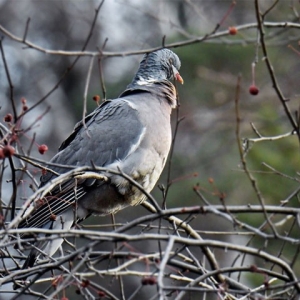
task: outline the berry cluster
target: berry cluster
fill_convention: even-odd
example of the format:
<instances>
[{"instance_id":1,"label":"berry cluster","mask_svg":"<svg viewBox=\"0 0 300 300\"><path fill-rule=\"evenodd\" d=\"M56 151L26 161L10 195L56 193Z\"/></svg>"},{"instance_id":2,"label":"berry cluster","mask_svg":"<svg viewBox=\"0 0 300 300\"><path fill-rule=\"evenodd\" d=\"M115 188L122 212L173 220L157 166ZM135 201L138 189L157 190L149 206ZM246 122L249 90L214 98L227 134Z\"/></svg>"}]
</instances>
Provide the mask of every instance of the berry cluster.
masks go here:
<instances>
[{"instance_id":1,"label":"berry cluster","mask_svg":"<svg viewBox=\"0 0 300 300\"><path fill-rule=\"evenodd\" d=\"M21 127L23 118L25 114L28 110L27 100L25 98L21 98L21 105L22 107L20 115L14 115L10 113L6 114L3 119L5 123L7 123L9 129L5 135L4 135L0 141L0 160L11 157L16 153L16 149L12 145L17 144L21 135L27 137L25 133L31 129L31 127L25 130ZM44 144L40 145L35 143L40 154L45 154L48 150L48 146Z\"/></svg>"}]
</instances>

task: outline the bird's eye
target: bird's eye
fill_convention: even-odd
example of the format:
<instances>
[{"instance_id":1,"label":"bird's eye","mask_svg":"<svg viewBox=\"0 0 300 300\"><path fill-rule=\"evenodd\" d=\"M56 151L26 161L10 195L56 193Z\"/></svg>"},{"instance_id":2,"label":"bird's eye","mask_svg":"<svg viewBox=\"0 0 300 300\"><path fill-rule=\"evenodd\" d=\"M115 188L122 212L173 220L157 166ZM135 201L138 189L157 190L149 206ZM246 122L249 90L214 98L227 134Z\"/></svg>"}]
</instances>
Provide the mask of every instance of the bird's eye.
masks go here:
<instances>
[{"instance_id":1,"label":"bird's eye","mask_svg":"<svg viewBox=\"0 0 300 300\"><path fill-rule=\"evenodd\" d=\"M173 59L171 58L170 57L169 62L172 66L173 64Z\"/></svg>"}]
</instances>

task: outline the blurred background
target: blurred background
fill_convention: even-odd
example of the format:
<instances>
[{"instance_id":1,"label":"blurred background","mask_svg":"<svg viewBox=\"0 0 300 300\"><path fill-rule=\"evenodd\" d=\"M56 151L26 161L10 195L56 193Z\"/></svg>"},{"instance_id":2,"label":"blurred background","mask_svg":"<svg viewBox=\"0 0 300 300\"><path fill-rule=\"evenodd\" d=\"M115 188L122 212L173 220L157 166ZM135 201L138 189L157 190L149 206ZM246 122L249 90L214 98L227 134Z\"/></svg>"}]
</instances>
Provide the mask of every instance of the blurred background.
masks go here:
<instances>
[{"instance_id":1,"label":"blurred background","mask_svg":"<svg viewBox=\"0 0 300 300\"><path fill-rule=\"evenodd\" d=\"M192 188L197 185L211 204L222 204L219 195L223 192L226 205L259 204L251 184L242 169L235 133L236 127L235 101L238 75L241 75L240 96L241 137L246 138L257 137L250 124L251 122L262 136L269 137L292 132L292 127L274 90L258 40L258 33L255 27L238 30L235 35L229 35L228 28L256 23L254 1L236 1L236 5L230 10L233 1L221 0L124 1L112 0L103 3L89 42L86 47L87 51L131 52L161 46L164 38L165 44L191 40L209 34L219 25L218 31L225 34L172 49L180 57L182 64L180 72L185 84L177 87L180 101L179 116L184 118L178 126L170 170L168 164L159 182L166 187L169 173L172 183L167 196L167 207L204 205ZM22 120L24 129L43 114L41 119L20 141L26 150L29 146L35 132L37 144L47 144L50 150L42 156L34 144L31 156L48 161L55 154L59 146L72 130L76 122L82 119L84 104L84 91L91 57L81 57L67 75L60 80L77 57L73 56L47 54L27 47L11 38L2 31L0 35L13 86L14 98L18 111L22 109L21 98L26 98L29 109L52 90L51 94ZM88 36L99 1L36 1L0 0L0 24L13 35L23 38L28 18L30 18L26 39L42 48L52 50L80 51ZM299 187L299 141L295 135L272 141L264 141L252 144L246 156L248 167L255 178L266 204L278 205ZM299 83L300 57L289 45L299 51L300 30L287 27L267 28L265 37L270 60L273 66L280 89L286 98L293 117L299 109L300 87ZM105 85L107 99L116 98L131 81L142 55L125 55L116 57L105 57L102 61L103 81ZM300 5L298 1L279 1L266 16L266 22L299 22ZM204 230L203 238L227 239L216 232L231 224L211 215L196 217L191 223L195 229ZM96 106L93 96L98 94L103 101L98 59L95 58L87 98L87 109L90 113ZM2 60L0 60L0 118L11 112L10 89ZM116 214L116 221L123 223L146 213L143 207L133 207ZM264 221L263 216L241 215L241 219L256 227ZM31 193L28 187L31 182L26 178L18 195L20 203ZM255 82L260 91L255 97L248 92L253 80L251 64L255 62ZM2 183L2 202L8 203L10 195L10 184ZM100 218L92 217L85 224L104 224L111 221L109 217ZM163 194L157 186L152 192L159 204L163 203ZM271 7L274 1L260 1L260 10L265 11ZM246 243L245 238L234 236L227 237L231 242ZM297 195L289 200L289 205L298 207L299 201ZM285 254L287 261L295 256L294 250L288 249ZM176 127L177 112L173 111L173 128ZM264 241L257 239L253 244L262 246ZM40 177L40 170L36 169L36 179ZM279 172L266 167L263 162Z\"/></svg>"}]
</instances>

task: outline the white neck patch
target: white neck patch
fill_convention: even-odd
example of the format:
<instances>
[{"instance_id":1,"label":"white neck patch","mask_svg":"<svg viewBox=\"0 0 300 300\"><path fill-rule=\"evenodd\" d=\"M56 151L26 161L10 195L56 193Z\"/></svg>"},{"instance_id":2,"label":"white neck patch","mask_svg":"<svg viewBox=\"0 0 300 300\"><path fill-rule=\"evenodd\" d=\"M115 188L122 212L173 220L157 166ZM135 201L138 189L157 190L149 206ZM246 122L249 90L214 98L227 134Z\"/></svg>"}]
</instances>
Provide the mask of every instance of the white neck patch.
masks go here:
<instances>
[{"instance_id":1,"label":"white neck patch","mask_svg":"<svg viewBox=\"0 0 300 300\"><path fill-rule=\"evenodd\" d=\"M139 80L136 81L136 84L141 85L148 85L153 83L157 80L156 79L149 77L151 78L146 79L142 77L139 77Z\"/></svg>"}]
</instances>

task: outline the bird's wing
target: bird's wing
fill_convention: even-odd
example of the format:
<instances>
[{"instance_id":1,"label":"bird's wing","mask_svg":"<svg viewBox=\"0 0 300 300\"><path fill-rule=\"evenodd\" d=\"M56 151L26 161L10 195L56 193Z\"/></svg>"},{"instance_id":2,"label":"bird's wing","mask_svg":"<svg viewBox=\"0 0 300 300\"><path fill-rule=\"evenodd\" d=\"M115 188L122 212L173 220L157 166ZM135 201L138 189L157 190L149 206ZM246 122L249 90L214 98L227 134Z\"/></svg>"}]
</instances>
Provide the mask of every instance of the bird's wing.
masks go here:
<instances>
[{"instance_id":1,"label":"bird's wing","mask_svg":"<svg viewBox=\"0 0 300 300\"><path fill-rule=\"evenodd\" d=\"M50 162L51 163L75 167L84 166L95 166L104 167L110 165L115 162L122 161L136 149L141 141L145 129L140 119L138 110L126 99L118 98L118 99L107 101L88 116L86 120L77 124L73 132L63 143L59 149L60 150L53 158ZM71 206L87 192L86 186L91 184L86 180L82 180L77 182L73 179L57 187L48 195L37 203L36 208L32 214L27 218L20 222L19 228L41 227ZM55 177L54 173L49 172L41 177L41 187ZM52 170L61 174L70 170L62 167L48 165ZM147 92L141 92L141 97L148 96Z\"/></svg>"},{"instance_id":2,"label":"bird's wing","mask_svg":"<svg viewBox=\"0 0 300 300\"><path fill-rule=\"evenodd\" d=\"M118 98L118 99L107 101L101 106L96 109L88 118L86 122L81 122L77 124L74 131L63 143L59 149L59 151L50 162L53 163L78 167L79 166L92 166L91 162L95 165L102 167L109 165L113 162L123 160L128 154L133 146L138 142L143 131L143 126L139 116L138 110L134 107L126 99ZM41 177L41 183L43 184L49 181L54 175L49 173ZM55 167L50 168L59 174L67 172L66 168Z\"/></svg>"}]
</instances>

